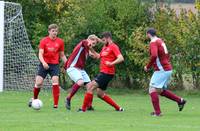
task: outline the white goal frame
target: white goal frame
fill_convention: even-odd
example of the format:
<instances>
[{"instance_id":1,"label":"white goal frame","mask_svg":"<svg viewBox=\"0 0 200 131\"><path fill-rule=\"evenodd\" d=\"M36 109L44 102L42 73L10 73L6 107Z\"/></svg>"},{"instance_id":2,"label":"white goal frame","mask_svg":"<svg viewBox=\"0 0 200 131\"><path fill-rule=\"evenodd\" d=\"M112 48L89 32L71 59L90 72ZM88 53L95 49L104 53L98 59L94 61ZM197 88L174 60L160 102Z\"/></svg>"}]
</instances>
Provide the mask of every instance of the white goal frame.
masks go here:
<instances>
[{"instance_id":1,"label":"white goal frame","mask_svg":"<svg viewBox=\"0 0 200 131\"><path fill-rule=\"evenodd\" d=\"M4 63L3 64L4 55L3 57L4 53L4 1L0 1L0 92L4 91L3 90L3 65Z\"/></svg>"},{"instance_id":2,"label":"white goal frame","mask_svg":"<svg viewBox=\"0 0 200 131\"><path fill-rule=\"evenodd\" d=\"M16 90L18 91L27 90L31 91L34 86L35 80L35 75L37 75L36 71L40 62L33 48L32 47L27 34L22 12L22 6L18 3L0 1L0 92L2 92L8 90ZM50 89L51 85L50 77L48 76L45 80L43 86L48 87L44 89Z\"/></svg>"}]
</instances>

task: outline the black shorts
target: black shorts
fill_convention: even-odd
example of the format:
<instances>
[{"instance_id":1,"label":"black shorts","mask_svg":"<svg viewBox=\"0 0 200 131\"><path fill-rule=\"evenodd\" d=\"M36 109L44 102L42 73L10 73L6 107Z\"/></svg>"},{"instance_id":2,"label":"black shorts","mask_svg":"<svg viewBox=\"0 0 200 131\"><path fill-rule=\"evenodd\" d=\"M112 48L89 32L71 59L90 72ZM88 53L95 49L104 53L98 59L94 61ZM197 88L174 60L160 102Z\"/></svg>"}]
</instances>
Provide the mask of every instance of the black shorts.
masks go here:
<instances>
[{"instance_id":1,"label":"black shorts","mask_svg":"<svg viewBox=\"0 0 200 131\"><path fill-rule=\"evenodd\" d=\"M49 69L45 70L47 69L44 69L43 65L40 63L38 67L38 71L37 75L41 76L41 78L42 76L44 80L48 73L51 77L55 76L59 76L60 71L59 66L58 64L47 64L49 65Z\"/></svg>"},{"instance_id":2,"label":"black shorts","mask_svg":"<svg viewBox=\"0 0 200 131\"><path fill-rule=\"evenodd\" d=\"M97 87L103 90L106 90L109 83L112 79L114 76L115 75L107 74L100 72L95 78L94 80L98 83L99 87Z\"/></svg>"}]
</instances>

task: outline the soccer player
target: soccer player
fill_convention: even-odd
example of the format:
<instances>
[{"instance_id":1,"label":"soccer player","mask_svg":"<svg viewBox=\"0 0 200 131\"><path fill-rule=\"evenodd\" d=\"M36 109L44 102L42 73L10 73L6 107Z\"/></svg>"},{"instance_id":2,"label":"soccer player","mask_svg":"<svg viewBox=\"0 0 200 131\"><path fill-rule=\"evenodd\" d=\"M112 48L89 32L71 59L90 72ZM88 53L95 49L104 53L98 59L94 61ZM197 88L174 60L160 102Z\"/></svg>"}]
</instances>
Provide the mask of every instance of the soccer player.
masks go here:
<instances>
[{"instance_id":1,"label":"soccer player","mask_svg":"<svg viewBox=\"0 0 200 131\"><path fill-rule=\"evenodd\" d=\"M60 57L62 59L64 63L68 60L67 59L64 53L64 41L61 39L57 37L58 31L58 26L55 24L50 24L48 27L48 31L49 35L45 37L40 41L39 48L39 57L40 63L38 68L38 72L36 77L35 84L33 91L33 97L29 102L29 107L31 107L31 104L33 99L37 99L44 80L48 73L51 77L52 81L52 89L54 101L54 103L53 107L56 108L58 107L59 95L60 91L59 82L59 61Z\"/></svg>"},{"instance_id":2,"label":"soccer player","mask_svg":"<svg viewBox=\"0 0 200 131\"><path fill-rule=\"evenodd\" d=\"M97 90L97 96L104 101L114 107L116 111L123 111L124 109L122 108L111 99L105 92L105 91L107 88L108 83L111 81L114 76L115 72L115 65L124 61L124 59L120 51L118 46L112 41L112 36L110 32L105 32L104 31L102 40L104 44L104 45L100 53L101 54L96 53L96 52L93 54L95 58L100 59L100 72L93 81L89 83L89 88L87 88L87 93L86 91L83 103L82 108L77 111L84 112L85 112L88 106L91 102L93 97L93 92L96 88Z\"/></svg>"},{"instance_id":3,"label":"soccer player","mask_svg":"<svg viewBox=\"0 0 200 131\"><path fill-rule=\"evenodd\" d=\"M163 41L163 40L157 37L156 34L156 30L152 28L149 28L147 31L147 37L151 39L150 46L150 50L149 48L150 54L150 59L149 63L144 67L144 69L147 73L151 67L154 67L155 72L153 74L150 81L149 93L151 98L152 104L154 108L154 112L151 113L152 116L161 116L161 112L159 102L159 95L163 96L178 103L179 111L182 111L186 102L184 99L176 95L167 89L167 86L171 76L172 72L172 66L170 62L169 55L166 45Z\"/></svg>"},{"instance_id":4,"label":"soccer player","mask_svg":"<svg viewBox=\"0 0 200 131\"><path fill-rule=\"evenodd\" d=\"M66 109L70 110L71 108L71 101L72 97L73 97L80 87L85 85L87 89L88 85L88 83L91 81L88 75L84 69L85 63L88 56L90 54L95 51L94 50L92 47L94 47L98 41L99 38L95 35L91 35L85 40L81 40L79 44L77 44L72 53L69 57L67 62L65 63L65 67L66 71L69 76L75 83L72 87L72 88L67 97L66 96L66 101L65 106L66 104ZM94 110L92 106L92 101L89 106L88 104L88 110Z\"/></svg>"}]
</instances>

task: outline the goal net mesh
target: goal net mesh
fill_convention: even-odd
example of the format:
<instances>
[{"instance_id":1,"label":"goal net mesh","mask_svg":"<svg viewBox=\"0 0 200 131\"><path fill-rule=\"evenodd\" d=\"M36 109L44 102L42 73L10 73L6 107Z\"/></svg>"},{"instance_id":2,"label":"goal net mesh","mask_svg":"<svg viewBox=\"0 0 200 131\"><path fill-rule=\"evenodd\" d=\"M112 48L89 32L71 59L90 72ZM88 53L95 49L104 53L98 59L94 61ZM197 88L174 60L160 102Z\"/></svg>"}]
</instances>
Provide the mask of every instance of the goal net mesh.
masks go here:
<instances>
[{"instance_id":1,"label":"goal net mesh","mask_svg":"<svg viewBox=\"0 0 200 131\"><path fill-rule=\"evenodd\" d=\"M28 37L25 26L22 13L22 8L20 4L5 2L4 11L4 60L3 85L4 90L32 90L35 82L35 76L37 72L37 68L39 63L39 61L34 51L28 38ZM44 85L46 89L50 88L50 81L49 77L45 80Z\"/></svg>"}]
</instances>

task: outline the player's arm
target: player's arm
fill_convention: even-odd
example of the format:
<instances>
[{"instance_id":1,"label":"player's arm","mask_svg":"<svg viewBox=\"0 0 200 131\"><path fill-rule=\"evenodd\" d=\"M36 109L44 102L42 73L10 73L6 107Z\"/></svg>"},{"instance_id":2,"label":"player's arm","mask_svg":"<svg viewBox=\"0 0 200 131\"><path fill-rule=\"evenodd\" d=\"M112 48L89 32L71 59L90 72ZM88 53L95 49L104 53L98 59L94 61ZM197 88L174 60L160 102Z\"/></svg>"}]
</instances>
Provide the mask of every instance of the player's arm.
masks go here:
<instances>
[{"instance_id":1,"label":"player's arm","mask_svg":"<svg viewBox=\"0 0 200 131\"><path fill-rule=\"evenodd\" d=\"M95 59L99 59L100 58L100 54L95 51L91 46L89 49L89 56Z\"/></svg>"},{"instance_id":2,"label":"player's arm","mask_svg":"<svg viewBox=\"0 0 200 131\"><path fill-rule=\"evenodd\" d=\"M60 57L64 63L64 65L67 61L67 59L64 53L64 41L62 39L62 41L59 53Z\"/></svg>"},{"instance_id":3,"label":"player's arm","mask_svg":"<svg viewBox=\"0 0 200 131\"><path fill-rule=\"evenodd\" d=\"M112 48L113 50L113 52L117 58L113 61L112 62L106 61L106 63L104 63L108 66L113 66L120 63L124 61L124 58L119 49L119 47L114 45Z\"/></svg>"},{"instance_id":4,"label":"player's arm","mask_svg":"<svg viewBox=\"0 0 200 131\"><path fill-rule=\"evenodd\" d=\"M118 55L116 60L111 63L113 65L119 64L120 63L124 61L124 57L120 54L121 55Z\"/></svg>"},{"instance_id":5,"label":"player's arm","mask_svg":"<svg viewBox=\"0 0 200 131\"><path fill-rule=\"evenodd\" d=\"M121 53L120 55L118 55L115 61L111 62L107 61L106 64L106 65L111 66L113 66L120 63L124 61L124 58Z\"/></svg>"},{"instance_id":6,"label":"player's arm","mask_svg":"<svg viewBox=\"0 0 200 131\"><path fill-rule=\"evenodd\" d=\"M158 55L158 48L156 44L150 44L150 55L151 53L149 63L146 65L144 69L146 70L144 71L148 71L156 60Z\"/></svg>"},{"instance_id":7,"label":"player's arm","mask_svg":"<svg viewBox=\"0 0 200 131\"><path fill-rule=\"evenodd\" d=\"M64 53L64 51L60 51L60 59L63 59L61 60L65 63L64 64L61 69L61 71L64 75L65 73L65 65L67 61L67 59Z\"/></svg>"},{"instance_id":8,"label":"player's arm","mask_svg":"<svg viewBox=\"0 0 200 131\"><path fill-rule=\"evenodd\" d=\"M49 68L48 64L44 61L43 55L44 53L44 49L39 49L39 59L45 69L48 69Z\"/></svg>"},{"instance_id":9,"label":"player's arm","mask_svg":"<svg viewBox=\"0 0 200 131\"><path fill-rule=\"evenodd\" d=\"M101 43L105 43L102 39L98 38L97 37L97 42Z\"/></svg>"},{"instance_id":10,"label":"player's arm","mask_svg":"<svg viewBox=\"0 0 200 131\"><path fill-rule=\"evenodd\" d=\"M67 61L67 59L64 53L64 51L60 51L60 57L65 64Z\"/></svg>"}]
</instances>

